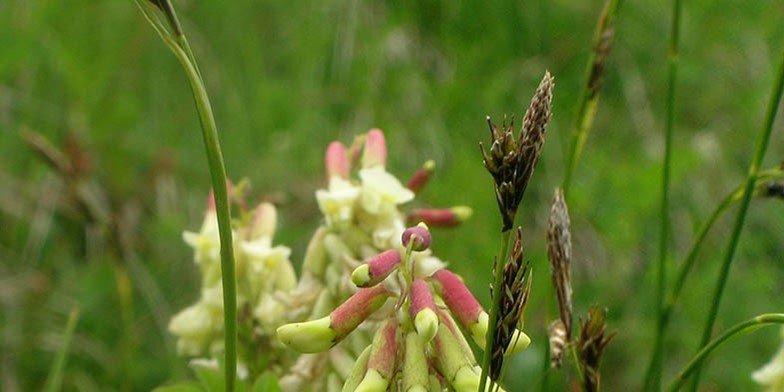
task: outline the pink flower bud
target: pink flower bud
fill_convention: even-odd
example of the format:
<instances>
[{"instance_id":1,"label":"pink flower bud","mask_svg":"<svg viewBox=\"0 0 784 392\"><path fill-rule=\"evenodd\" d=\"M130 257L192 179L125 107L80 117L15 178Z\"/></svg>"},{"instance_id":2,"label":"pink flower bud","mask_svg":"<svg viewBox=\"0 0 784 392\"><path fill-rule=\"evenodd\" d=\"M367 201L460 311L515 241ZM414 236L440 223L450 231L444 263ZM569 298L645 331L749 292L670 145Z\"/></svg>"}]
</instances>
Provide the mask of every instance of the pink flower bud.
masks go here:
<instances>
[{"instance_id":1,"label":"pink flower bud","mask_svg":"<svg viewBox=\"0 0 784 392\"><path fill-rule=\"evenodd\" d=\"M397 266L401 261L401 255L397 250L391 249L374 256L365 263L356 268L352 274L352 281L359 287L368 287L376 285L385 279L390 273L394 271Z\"/></svg>"},{"instance_id":2,"label":"pink flower bud","mask_svg":"<svg viewBox=\"0 0 784 392\"><path fill-rule=\"evenodd\" d=\"M408 215L407 220L409 223L418 222L425 222L428 226L443 227L453 227L467 220L472 214L472 210L468 207L460 206L443 209L413 209Z\"/></svg>"},{"instance_id":3,"label":"pink flower bud","mask_svg":"<svg viewBox=\"0 0 784 392\"><path fill-rule=\"evenodd\" d=\"M334 330L336 335L335 342L339 342L341 340L351 332L371 314L380 308L393 293L385 288L382 284L369 288L362 288L334 310L330 315L330 328Z\"/></svg>"},{"instance_id":4,"label":"pink flower bud","mask_svg":"<svg viewBox=\"0 0 784 392\"><path fill-rule=\"evenodd\" d=\"M367 134L364 152L362 159L362 168L368 168L376 166L385 167L387 158L387 149L384 134L380 129L372 129Z\"/></svg>"},{"instance_id":5,"label":"pink flower bud","mask_svg":"<svg viewBox=\"0 0 784 392\"><path fill-rule=\"evenodd\" d=\"M397 361L397 337L398 323L396 319L392 318L387 320L376 333L372 342L370 355L368 359L367 372L360 386L364 384L368 386L379 386L378 390L385 390L394 375ZM359 387L358 390L365 390Z\"/></svg>"},{"instance_id":6,"label":"pink flower bud","mask_svg":"<svg viewBox=\"0 0 784 392\"><path fill-rule=\"evenodd\" d=\"M416 329L425 342L429 342L436 334L439 322L436 310L436 306L429 287L427 283L421 279L417 279L412 284L410 290L410 295L411 301L409 309L410 315Z\"/></svg>"},{"instance_id":7,"label":"pink flower bud","mask_svg":"<svg viewBox=\"0 0 784 392\"><path fill-rule=\"evenodd\" d=\"M258 205L254 211L254 212L250 235L250 239L256 239L262 237L272 237L275 232L277 221L277 213L275 208L271 203L263 202Z\"/></svg>"},{"instance_id":8,"label":"pink flower bud","mask_svg":"<svg viewBox=\"0 0 784 392\"><path fill-rule=\"evenodd\" d=\"M349 174L350 166L347 153L346 148L342 143L335 141L330 143L327 149L325 159L325 165L328 179L336 176L342 178L348 178Z\"/></svg>"},{"instance_id":9,"label":"pink flower bud","mask_svg":"<svg viewBox=\"0 0 784 392\"><path fill-rule=\"evenodd\" d=\"M409 181L407 187L412 191L416 193L420 190L427 184L433 173L435 168L435 163L433 160L429 160L419 169L418 169Z\"/></svg>"},{"instance_id":10,"label":"pink flower bud","mask_svg":"<svg viewBox=\"0 0 784 392\"><path fill-rule=\"evenodd\" d=\"M441 269L432 275L432 278L441 285L440 295L457 320L463 327L468 329L476 324L479 320L480 315L484 312L482 307L469 290L457 275L445 269Z\"/></svg>"},{"instance_id":11,"label":"pink flower bud","mask_svg":"<svg viewBox=\"0 0 784 392\"><path fill-rule=\"evenodd\" d=\"M408 228L402 233L402 244L407 247L411 244L411 249L415 251L423 251L429 248L431 243L431 235L426 225L421 223L416 226Z\"/></svg>"}]
</instances>

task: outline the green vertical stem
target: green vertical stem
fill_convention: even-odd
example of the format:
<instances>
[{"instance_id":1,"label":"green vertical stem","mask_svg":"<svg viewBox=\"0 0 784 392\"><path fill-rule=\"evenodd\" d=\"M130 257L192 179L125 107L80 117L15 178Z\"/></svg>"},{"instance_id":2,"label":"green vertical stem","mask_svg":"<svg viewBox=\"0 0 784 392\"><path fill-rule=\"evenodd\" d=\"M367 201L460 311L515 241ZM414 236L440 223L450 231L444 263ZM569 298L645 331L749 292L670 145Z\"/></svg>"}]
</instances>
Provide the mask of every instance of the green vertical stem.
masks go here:
<instances>
[{"instance_id":1,"label":"green vertical stem","mask_svg":"<svg viewBox=\"0 0 784 392\"><path fill-rule=\"evenodd\" d=\"M562 187L565 195L567 194L578 162L589 132L592 127L599 98L599 92L604 71L605 62L611 48L614 37L615 20L620 0L607 0L599 17L593 39L593 47L587 63L575 121L571 147Z\"/></svg>"},{"instance_id":2,"label":"green vertical stem","mask_svg":"<svg viewBox=\"0 0 784 392\"><path fill-rule=\"evenodd\" d=\"M223 297L224 310L225 390L229 392L234 391L237 363L237 321L236 280L234 256L226 172L218 137L218 132L208 95L191 49L185 37L173 8L168 0L156 0L155 4L165 15L173 32L169 32L157 16L153 5L144 0L135 0L147 19L179 60L183 67L190 84L201 124L202 134L210 172L219 230Z\"/></svg>"},{"instance_id":3,"label":"green vertical stem","mask_svg":"<svg viewBox=\"0 0 784 392\"><path fill-rule=\"evenodd\" d=\"M49 373L43 390L46 392L53 392L60 391L68 352L72 342L79 316L79 310L78 306L74 306L70 311L62 341L55 360Z\"/></svg>"},{"instance_id":4,"label":"green vertical stem","mask_svg":"<svg viewBox=\"0 0 784 392\"><path fill-rule=\"evenodd\" d=\"M496 333L502 295L501 291L503 272L508 252L510 236L512 229L502 232L502 241L495 263L494 279L491 302L489 313L488 329L485 338L485 348L482 360L482 370L480 378L480 385L478 391L482 392L486 391L486 384L489 373L490 363L493 349L494 337Z\"/></svg>"},{"instance_id":5,"label":"green vertical stem","mask_svg":"<svg viewBox=\"0 0 784 392\"><path fill-rule=\"evenodd\" d=\"M693 372L698 369L709 354L725 342L738 335L752 331L764 326L774 324L784 324L784 314L763 314L735 325L720 336L701 349L687 365L676 377L667 390L672 392L680 390L684 383Z\"/></svg>"},{"instance_id":6,"label":"green vertical stem","mask_svg":"<svg viewBox=\"0 0 784 392\"><path fill-rule=\"evenodd\" d=\"M668 56L668 84L666 114L665 145L662 180L662 195L660 215L659 251L655 300L657 318L653 350L649 367L645 379L644 391L658 391L661 387L663 336L665 291L667 274L667 261L669 233L669 198L672 146L672 138L675 119L675 98L678 64L680 20L681 16L681 0L674 0L672 4L672 18Z\"/></svg>"},{"instance_id":7,"label":"green vertical stem","mask_svg":"<svg viewBox=\"0 0 784 392\"><path fill-rule=\"evenodd\" d=\"M712 297L712 303L703 332L699 348L706 347L711 337L721 300L742 229L760 169L768 144L784 87L784 51L782 51L782 58L777 71L776 81L773 86L766 113L765 121L758 138L755 152L749 167L744 191L737 214L726 253L720 268L719 274ZM693 381L690 387L690 391L696 391L701 374L702 364L698 364L695 369Z\"/></svg>"}]
</instances>

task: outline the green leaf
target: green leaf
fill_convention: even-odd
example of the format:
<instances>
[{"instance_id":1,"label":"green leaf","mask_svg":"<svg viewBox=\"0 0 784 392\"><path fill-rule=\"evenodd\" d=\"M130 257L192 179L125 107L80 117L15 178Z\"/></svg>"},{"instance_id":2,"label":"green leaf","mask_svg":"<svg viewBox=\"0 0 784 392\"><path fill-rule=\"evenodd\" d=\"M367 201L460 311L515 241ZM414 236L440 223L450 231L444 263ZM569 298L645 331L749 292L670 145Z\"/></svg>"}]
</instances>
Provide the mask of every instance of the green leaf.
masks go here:
<instances>
[{"instance_id":1,"label":"green leaf","mask_svg":"<svg viewBox=\"0 0 784 392\"><path fill-rule=\"evenodd\" d=\"M153 392L203 392L204 388L199 384L193 381L186 381L184 382L180 382L175 384L162 386L157 388L153 389Z\"/></svg>"},{"instance_id":2,"label":"green leaf","mask_svg":"<svg viewBox=\"0 0 784 392\"><path fill-rule=\"evenodd\" d=\"M265 372L260 375L256 380L253 385L252 392L281 392L281 389L278 383L277 377L271 373Z\"/></svg>"},{"instance_id":3,"label":"green leaf","mask_svg":"<svg viewBox=\"0 0 784 392\"><path fill-rule=\"evenodd\" d=\"M222 392L224 389L224 377L220 369L216 369L203 364L195 363L191 363L190 367L192 368L201 384L204 390L208 392Z\"/></svg>"}]
</instances>

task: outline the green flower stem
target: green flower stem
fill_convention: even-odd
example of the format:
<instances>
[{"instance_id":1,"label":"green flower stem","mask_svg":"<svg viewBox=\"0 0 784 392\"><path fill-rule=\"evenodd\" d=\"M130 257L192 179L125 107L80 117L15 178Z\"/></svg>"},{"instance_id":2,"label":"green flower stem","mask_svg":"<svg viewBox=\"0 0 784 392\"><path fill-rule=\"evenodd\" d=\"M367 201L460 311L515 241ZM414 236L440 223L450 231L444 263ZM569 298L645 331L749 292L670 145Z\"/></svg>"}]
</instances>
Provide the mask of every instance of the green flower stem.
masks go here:
<instances>
[{"instance_id":1,"label":"green flower stem","mask_svg":"<svg viewBox=\"0 0 784 392\"><path fill-rule=\"evenodd\" d=\"M721 266L713 295L713 299L700 344L701 349L707 345L711 336L717 315L719 306L729 273L745 218L768 144L784 88L784 51L782 51L782 59L777 72L776 81L773 86L766 113L765 121L757 141L755 152L749 167L746 183L724 260ZM701 370L701 364L697 364L690 390L696 391L699 381Z\"/></svg>"},{"instance_id":2,"label":"green flower stem","mask_svg":"<svg viewBox=\"0 0 784 392\"><path fill-rule=\"evenodd\" d=\"M43 390L47 392L56 392L61 390L63 374L67 356L75 331L79 316L79 306L74 306L71 310L68 319L60 348L59 349L55 360L49 373Z\"/></svg>"},{"instance_id":3,"label":"green flower stem","mask_svg":"<svg viewBox=\"0 0 784 392\"><path fill-rule=\"evenodd\" d=\"M668 52L668 82L666 114L665 145L662 180L662 195L660 215L659 252L655 301L657 320L663 320L666 281L667 273L667 260L669 233L669 195L672 147L672 138L675 119L675 94L677 77L681 10L681 0L673 0L672 9L672 19ZM663 331L661 322L657 322L655 331L654 346L650 364L645 378L644 391L660 391L662 369Z\"/></svg>"},{"instance_id":4,"label":"green flower stem","mask_svg":"<svg viewBox=\"0 0 784 392\"><path fill-rule=\"evenodd\" d=\"M488 329L485 338L485 348L482 359L482 370L480 378L480 382L479 391L482 392L486 391L486 384L489 373L490 364L493 348L494 338L497 328L497 324L502 296L501 290L504 267L508 253L510 236L512 229L502 232L502 239L498 254L495 263L494 279L491 302L491 306L489 310L489 314Z\"/></svg>"},{"instance_id":5,"label":"green flower stem","mask_svg":"<svg viewBox=\"0 0 784 392\"><path fill-rule=\"evenodd\" d=\"M599 98L599 89L592 89L592 84L597 83L596 78L602 78L601 74L596 75L594 70L598 60L598 55L606 55L606 53L600 53L601 48L607 32L614 28L614 22L620 0L607 0L598 21L593 39L593 48L587 62L581 94L574 126L574 132L564 180L562 186L564 194L568 193L572 178L591 127L592 127Z\"/></svg>"},{"instance_id":6,"label":"green flower stem","mask_svg":"<svg viewBox=\"0 0 784 392\"><path fill-rule=\"evenodd\" d=\"M774 313L772 314L763 314L735 325L723 334L711 342L699 351L695 356L677 376L668 388L668 391L678 391L691 374L693 372L699 369L705 358L714 350L722 345L722 344L738 335L756 330L757 329L772 324L784 324L784 314L780 313Z\"/></svg>"},{"instance_id":7,"label":"green flower stem","mask_svg":"<svg viewBox=\"0 0 784 392\"><path fill-rule=\"evenodd\" d=\"M686 279L692 268L700 249L712 227L721 215L742 198L744 188L741 186L731 193L727 195L713 212L707 221L702 225L692 246L688 254L683 263L681 263L677 278L671 292L668 297L663 310L659 315L657 327L660 332L661 330L660 340L663 336L667 329L672 311L678 300ZM784 171L778 168L774 168L761 172L757 180L758 185L770 180L784 177ZM660 342L653 354L658 356L651 359L651 363L660 363L663 352L661 342Z\"/></svg>"},{"instance_id":8,"label":"green flower stem","mask_svg":"<svg viewBox=\"0 0 784 392\"><path fill-rule=\"evenodd\" d=\"M207 92L191 49L174 12L169 0L158 0L175 34L170 33L155 12L154 6L144 0L135 0L148 20L181 63L190 83L202 130L202 135L210 171L219 229L224 313L225 391L233 391L236 377L237 357L237 315L235 266L226 173L218 137L217 128Z\"/></svg>"}]
</instances>

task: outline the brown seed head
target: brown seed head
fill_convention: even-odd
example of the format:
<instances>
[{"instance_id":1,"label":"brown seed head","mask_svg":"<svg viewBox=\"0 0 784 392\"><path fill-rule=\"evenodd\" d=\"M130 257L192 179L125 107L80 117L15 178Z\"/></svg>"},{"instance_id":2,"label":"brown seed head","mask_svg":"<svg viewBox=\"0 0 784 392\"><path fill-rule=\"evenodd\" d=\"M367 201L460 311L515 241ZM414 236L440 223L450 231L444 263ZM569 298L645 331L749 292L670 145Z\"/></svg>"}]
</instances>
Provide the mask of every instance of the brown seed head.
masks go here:
<instances>
[{"instance_id":1,"label":"brown seed head","mask_svg":"<svg viewBox=\"0 0 784 392\"><path fill-rule=\"evenodd\" d=\"M502 293L500 308L491 356L490 375L491 380L499 380L505 355L515 334L515 330L522 327L523 315L530 293L532 279L529 272L530 265L523 262L522 229L518 228L517 234L510 257L503 270Z\"/></svg>"},{"instance_id":2,"label":"brown seed head","mask_svg":"<svg viewBox=\"0 0 784 392\"><path fill-rule=\"evenodd\" d=\"M580 319L580 335L577 343L578 354L578 358L583 375L582 383L585 391L590 392L598 392L600 389L600 374L599 367L601 357L605 348L614 336L614 334L607 335L605 329L607 310L599 308L598 306L592 306L589 310L588 319L584 322Z\"/></svg>"},{"instance_id":3,"label":"brown seed head","mask_svg":"<svg viewBox=\"0 0 784 392\"><path fill-rule=\"evenodd\" d=\"M571 266L571 242L570 223L567 206L561 189L556 189L553 203L550 214L547 234L548 252L548 258L550 262L552 279L560 311L560 318L564 325L566 332L566 338L567 342L571 340L572 322L572 292L570 272Z\"/></svg>"},{"instance_id":4,"label":"brown seed head","mask_svg":"<svg viewBox=\"0 0 784 392\"><path fill-rule=\"evenodd\" d=\"M514 218L531 176L539 158L544 140L544 136L551 114L552 93L554 82L550 74L546 72L526 112L519 136L516 140L513 133L514 120L507 127L505 118L501 128L487 118L492 140L488 153L481 142L480 147L485 167L494 179L497 203L503 219L503 231L511 230Z\"/></svg>"}]
</instances>

